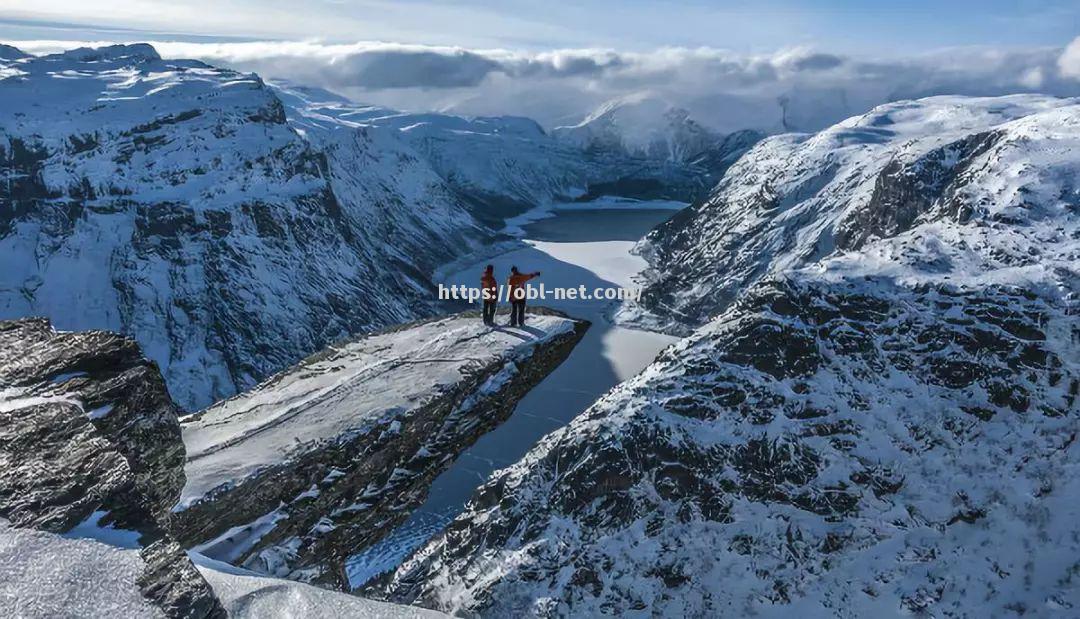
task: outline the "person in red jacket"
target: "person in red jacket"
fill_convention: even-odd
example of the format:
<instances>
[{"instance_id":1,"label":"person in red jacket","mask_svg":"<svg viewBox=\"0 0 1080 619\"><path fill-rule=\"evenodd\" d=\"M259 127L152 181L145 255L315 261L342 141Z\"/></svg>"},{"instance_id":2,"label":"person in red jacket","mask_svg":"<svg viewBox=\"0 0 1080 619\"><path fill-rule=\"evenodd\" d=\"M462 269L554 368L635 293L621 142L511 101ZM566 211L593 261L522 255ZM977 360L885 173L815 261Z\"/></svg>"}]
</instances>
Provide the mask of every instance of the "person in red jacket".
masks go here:
<instances>
[{"instance_id":1,"label":"person in red jacket","mask_svg":"<svg viewBox=\"0 0 1080 619\"><path fill-rule=\"evenodd\" d=\"M486 267L481 277L481 285L483 308L482 314L484 323L493 326L497 308L498 294L498 286L497 281L494 275L494 266L489 264Z\"/></svg>"},{"instance_id":2,"label":"person in red jacket","mask_svg":"<svg viewBox=\"0 0 1080 619\"><path fill-rule=\"evenodd\" d=\"M524 326L525 322L526 290L526 282L535 277L540 276L540 271L528 274L520 273L517 267L513 265L508 281L508 297L511 303L511 317L510 326Z\"/></svg>"}]
</instances>

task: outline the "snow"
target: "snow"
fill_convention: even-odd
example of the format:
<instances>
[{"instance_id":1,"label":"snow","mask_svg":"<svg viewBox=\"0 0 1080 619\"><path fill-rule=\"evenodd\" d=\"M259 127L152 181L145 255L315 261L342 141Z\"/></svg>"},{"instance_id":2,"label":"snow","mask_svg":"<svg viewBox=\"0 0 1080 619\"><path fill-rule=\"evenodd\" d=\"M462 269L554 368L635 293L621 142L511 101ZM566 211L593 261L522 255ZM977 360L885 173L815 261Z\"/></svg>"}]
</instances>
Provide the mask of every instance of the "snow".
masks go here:
<instances>
[{"instance_id":1,"label":"snow","mask_svg":"<svg viewBox=\"0 0 1080 619\"><path fill-rule=\"evenodd\" d=\"M1077 200L1077 117L1080 100L1037 95L984 98L944 96L886 104L815 134L786 134L765 139L735 163L707 201L694 207L689 223L651 235L635 250L661 265L646 272L655 291L653 307L627 306L620 317L621 321L688 334L687 326L698 326L715 317L749 285L806 266L826 278L845 279L868 273L909 284L950 279L956 283L986 284L992 279L1027 285L1075 262L1077 237L1057 226L1075 227L1075 218L1062 217ZM864 239L874 247L837 247L842 241L854 246L868 224L860 218L869 210L884 169L897 164L908 174L932 167L940 171L918 182L930 183L947 174L959 174L949 185L962 185L957 194L937 196L915 220L909 231ZM998 136L992 145L956 169L963 140L993 134ZM978 226L958 225L949 209L960 203L971 204ZM1009 219L1023 221L1023 225L1006 225ZM680 233L692 227L693 235Z\"/></svg>"},{"instance_id":2,"label":"snow","mask_svg":"<svg viewBox=\"0 0 1080 619\"><path fill-rule=\"evenodd\" d=\"M552 135L561 142L585 149L609 149L635 156L653 157L678 162L690 160L718 142L721 136L690 118L688 112L647 91L643 91L607 101L577 125L558 127L552 130Z\"/></svg>"},{"instance_id":3,"label":"snow","mask_svg":"<svg viewBox=\"0 0 1080 619\"><path fill-rule=\"evenodd\" d=\"M183 509L218 486L238 483L263 467L280 463L321 442L339 440L369 425L403 415L462 380L467 370L477 363L487 364L496 359L510 360L529 353L534 346L573 329L573 321L555 316L536 316L525 330L488 328L476 317L449 317L337 344L299 366L270 378L251 391L211 407L183 424L183 435L188 454L187 481L178 509Z\"/></svg>"},{"instance_id":4,"label":"snow","mask_svg":"<svg viewBox=\"0 0 1080 619\"><path fill-rule=\"evenodd\" d=\"M79 617L88 619L145 618L163 618L164 614L144 598L137 583L144 569L137 550L117 547L89 539L75 539L41 531L12 528L6 520L0 519L0 603L4 616L25 619L53 619L59 617Z\"/></svg>"},{"instance_id":5,"label":"snow","mask_svg":"<svg viewBox=\"0 0 1080 619\"><path fill-rule=\"evenodd\" d=\"M268 617L279 619L335 619L345 617L360 619L418 619L447 617L441 613L419 608L383 603L296 582L264 577L219 561L213 560L192 551L189 556L212 587L232 619L264 619Z\"/></svg>"},{"instance_id":6,"label":"snow","mask_svg":"<svg viewBox=\"0 0 1080 619\"><path fill-rule=\"evenodd\" d=\"M440 305L429 296L429 269L459 253L467 253L485 233L445 182L396 130L342 125L343 131L309 129L306 140L289 126L281 100L257 76L212 67L196 61L159 59L150 47L134 45L0 61L20 73L0 81L0 149L4 154L3 190L18 205L0 237L0 318L42 314L63 330L106 329L130 334L162 369L173 398L190 411L236 393L337 338L432 314Z\"/></svg>"},{"instance_id":7,"label":"snow","mask_svg":"<svg viewBox=\"0 0 1080 619\"><path fill-rule=\"evenodd\" d=\"M76 617L88 619L144 619L165 618L164 614L144 597L137 583L145 568L137 547L117 546L94 539L74 538L75 530L64 536L36 530L12 528L6 520L0 519L0 606L5 617L24 619L54 619L60 617ZM446 617L434 611L367 600L351 595L293 582L259 576L217 561L213 561L193 552L189 555L233 619L274 617L280 619L334 619L340 617L406 619Z\"/></svg>"},{"instance_id":8,"label":"snow","mask_svg":"<svg viewBox=\"0 0 1080 619\"><path fill-rule=\"evenodd\" d=\"M493 616L619 615L624 616L1075 616L1080 604L1076 557L1080 555L1080 459L1076 399L1080 376L1078 300L1080 137L1079 101L1038 96L991 98L942 97L890 104L812 136L790 135L767 139L735 165L708 202L641 246L653 260L651 276L679 304L660 318L687 309L689 326L707 322L514 463L493 475L443 537L437 537L399 567L390 591L454 613ZM900 188L910 202L924 191L932 198L910 225L845 245L840 232L867 225L863 215L887 165L894 161L914 172L937 161L951 179L949 191L936 195L932 173ZM999 136L983 150L960 149L957 142L989 132ZM954 363L971 374L947 375ZM950 209L971 206L970 217Z\"/></svg>"}]
</instances>

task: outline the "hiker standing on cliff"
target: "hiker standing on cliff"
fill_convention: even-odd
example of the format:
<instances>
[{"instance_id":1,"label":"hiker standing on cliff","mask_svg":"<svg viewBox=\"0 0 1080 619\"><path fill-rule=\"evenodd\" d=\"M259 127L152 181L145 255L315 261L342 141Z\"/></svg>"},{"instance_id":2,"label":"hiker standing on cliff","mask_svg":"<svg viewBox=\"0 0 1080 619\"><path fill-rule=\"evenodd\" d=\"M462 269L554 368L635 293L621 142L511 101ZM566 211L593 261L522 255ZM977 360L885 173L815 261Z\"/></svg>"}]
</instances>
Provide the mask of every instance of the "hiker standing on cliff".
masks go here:
<instances>
[{"instance_id":1,"label":"hiker standing on cliff","mask_svg":"<svg viewBox=\"0 0 1080 619\"><path fill-rule=\"evenodd\" d=\"M496 314L498 297L498 286L497 281L494 275L494 266L489 264L486 267L481 277L481 285L483 308L482 314L484 323L488 325L494 325L494 319Z\"/></svg>"},{"instance_id":2,"label":"hiker standing on cliff","mask_svg":"<svg viewBox=\"0 0 1080 619\"><path fill-rule=\"evenodd\" d=\"M508 281L508 297L511 303L511 317L510 326L524 326L525 322L526 290L526 282L535 277L540 276L540 271L527 274L520 273L517 267L513 265Z\"/></svg>"}]
</instances>

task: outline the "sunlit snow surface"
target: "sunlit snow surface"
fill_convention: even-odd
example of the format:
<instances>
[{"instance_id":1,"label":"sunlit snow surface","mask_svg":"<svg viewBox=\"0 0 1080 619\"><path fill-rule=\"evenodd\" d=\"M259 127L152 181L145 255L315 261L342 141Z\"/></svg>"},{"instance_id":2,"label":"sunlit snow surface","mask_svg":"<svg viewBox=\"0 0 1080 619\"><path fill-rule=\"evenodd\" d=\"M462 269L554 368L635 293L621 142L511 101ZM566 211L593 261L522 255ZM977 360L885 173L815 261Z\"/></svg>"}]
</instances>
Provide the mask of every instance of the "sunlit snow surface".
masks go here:
<instances>
[{"instance_id":1,"label":"sunlit snow surface","mask_svg":"<svg viewBox=\"0 0 1080 619\"><path fill-rule=\"evenodd\" d=\"M6 520L0 519L0 615L23 619L53 619L59 617L77 617L89 619L150 618L163 618L164 614L144 597L137 583L145 568L137 550L113 546L91 539L79 539L36 530L12 528Z\"/></svg>"},{"instance_id":2,"label":"sunlit snow surface","mask_svg":"<svg viewBox=\"0 0 1080 619\"><path fill-rule=\"evenodd\" d=\"M350 594L333 591L293 581L264 577L191 552L190 558L199 568L232 619L334 619L345 618L368 619L418 619L447 617L441 613L415 607L383 603L364 599Z\"/></svg>"},{"instance_id":3,"label":"sunlit snow surface","mask_svg":"<svg viewBox=\"0 0 1080 619\"><path fill-rule=\"evenodd\" d=\"M162 619L166 616L143 596L137 583L145 568L137 549L114 546L91 536L87 538L71 533L63 536L36 530L11 528L7 521L0 519L0 612L5 618L34 619L78 618L83 619ZM417 608L377 602L296 582L264 577L191 553L192 558L232 619L334 619L345 617L364 619L403 619L445 617L440 613Z\"/></svg>"}]
</instances>

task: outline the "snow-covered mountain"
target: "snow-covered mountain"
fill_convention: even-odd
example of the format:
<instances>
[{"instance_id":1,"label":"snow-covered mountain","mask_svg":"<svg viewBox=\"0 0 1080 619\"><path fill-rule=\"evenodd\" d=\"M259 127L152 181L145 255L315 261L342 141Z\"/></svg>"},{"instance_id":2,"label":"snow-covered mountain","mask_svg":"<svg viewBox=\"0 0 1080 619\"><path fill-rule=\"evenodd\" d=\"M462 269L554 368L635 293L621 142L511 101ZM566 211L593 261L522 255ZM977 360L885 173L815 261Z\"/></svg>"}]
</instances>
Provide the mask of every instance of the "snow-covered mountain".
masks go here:
<instances>
[{"instance_id":1,"label":"snow-covered mountain","mask_svg":"<svg viewBox=\"0 0 1080 619\"><path fill-rule=\"evenodd\" d=\"M1080 607L1076 557L1080 555L1080 313L1080 101L1035 96L989 99L945 97L889 104L811 136L782 136L766 140L733 166L710 200L651 236L647 249L654 268L651 309L671 324L704 324L639 375L618 387L478 490L463 515L398 569L383 591L390 597L456 613L485 616L937 616L1072 616Z\"/></svg>"},{"instance_id":2,"label":"snow-covered mountain","mask_svg":"<svg viewBox=\"0 0 1080 619\"><path fill-rule=\"evenodd\" d=\"M147 44L76 50L36 58L7 47L0 58L0 257L0 319L43 314L65 329L104 328L130 333L162 368L172 394L185 409L198 409L245 388L343 336L430 315L442 309L433 292L430 273L489 239L503 218L548 201L602 192L686 199L706 191L706 176L700 165L585 151L556 141L531 120L511 117L469 119L436 114L408 114L351 103L324 91L287 85L269 87L257 76L216 68L197 61L163 59Z\"/></svg>"},{"instance_id":3,"label":"snow-covered mountain","mask_svg":"<svg viewBox=\"0 0 1080 619\"><path fill-rule=\"evenodd\" d=\"M342 593L254 574L179 547L172 508L185 486L184 448L176 408L155 365L142 356L135 341L107 332L57 332L43 318L0 322L0 609L5 617L46 618L50 617L215 619L249 617L436 617L439 613L375 602ZM400 441L388 436L382 448ZM553 317L544 319L555 323L571 321ZM283 388L279 397L297 394ZM368 362L386 351L374 351ZM418 387L436 388L432 382Z\"/></svg>"},{"instance_id":4,"label":"snow-covered mountain","mask_svg":"<svg viewBox=\"0 0 1080 619\"><path fill-rule=\"evenodd\" d=\"M665 162L676 169L686 166L695 171L699 182L709 188L721 179L728 167L764 136L760 131L742 130L723 135L692 119L689 112L649 93L645 92L607 101L577 125L554 128L552 135L558 143L584 151L597 158L610 157L641 161ZM588 198L608 194L629 194L633 197L654 198L678 198L692 202L703 196L704 190L685 193L681 196L667 195L650 188L650 183L639 175L623 173L613 182L596 183L589 188Z\"/></svg>"},{"instance_id":5,"label":"snow-covered mountain","mask_svg":"<svg viewBox=\"0 0 1080 619\"><path fill-rule=\"evenodd\" d=\"M1072 247L1058 239L1061 220L1072 216L1079 189L1072 177L1076 164L1067 141L1076 121L1077 100L1038 96L1014 96L995 98L938 97L885 105L814 134L786 134L765 139L738 161L708 199L685 210L652 232L637 248L652 263L639 311L652 312L638 318L682 333L722 312L743 290L763 279L849 252L857 263L873 239L900 238L917 245L906 249L884 244L873 260L895 260L908 254L944 272L974 276L1010 266L1050 269L1052 264L1070 264ZM900 236L915 228L924 234L917 237ZM940 240L940 247L931 247L929 239Z\"/></svg>"},{"instance_id":6,"label":"snow-covered mountain","mask_svg":"<svg viewBox=\"0 0 1080 619\"><path fill-rule=\"evenodd\" d=\"M359 105L320 89L283 83L274 85L286 106L290 121L300 130L369 126L396 130L470 207L470 211L481 221L493 222L547 202L608 194L641 199L671 199L689 202L705 194L730 164L762 137L757 132L747 131L721 136L708 131L675 109L654 138L669 140L679 154L673 157L667 147L646 149L601 146L586 140L575 139L560 128L548 135L533 119L509 116L467 118L435 113L404 113L380 107Z\"/></svg>"},{"instance_id":7,"label":"snow-covered mountain","mask_svg":"<svg viewBox=\"0 0 1080 619\"><path fill-rule=\"evenodd\" d=\"M689 112L647 92L643 92L607 101L576 125L555 128L552 133L558 140L587 150L621 152L633 156L661 159L678 162L690 162L714 146L723 137L692 119Z\"/></svg>"},{"instance_id":8,"label":"snow-covered mountain","mask_svg":"<svg viewBox=\"0 0 1080 619\"><path fill-rule=\"evenodd\" d=\"M62 329L107 328L132 334L163 370L174 397L186 408L197 408L228 395L347 334L430 314L438 307L427 273L450 257L468 251L485 232L436 173L392 133L358 129L317 142L306 140L288 125L283 105L257 77L211 67L199 62L162 60L148 45L130 45L18 59L4 63L6 77L0 81L0 204L0 316L47 315Z\"/></svg>"}]
</instances>

